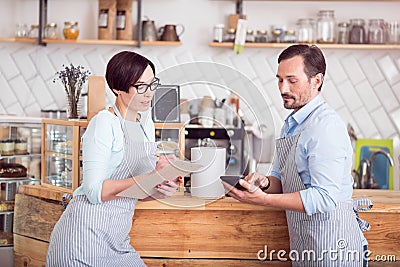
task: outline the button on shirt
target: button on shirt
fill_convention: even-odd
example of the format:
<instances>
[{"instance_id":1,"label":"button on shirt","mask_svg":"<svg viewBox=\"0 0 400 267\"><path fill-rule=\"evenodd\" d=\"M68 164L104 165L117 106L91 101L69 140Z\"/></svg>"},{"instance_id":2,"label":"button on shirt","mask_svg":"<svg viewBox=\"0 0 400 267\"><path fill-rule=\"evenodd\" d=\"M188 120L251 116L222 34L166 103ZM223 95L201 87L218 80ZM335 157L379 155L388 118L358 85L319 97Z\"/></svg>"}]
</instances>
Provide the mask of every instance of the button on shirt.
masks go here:
<instances>
[{"instance_id":1,"label":"button on shirt","mask_svg":"<svg viewBox=\"0 0 400 267\"><path fill-rule=\"evenodd\" d=\"M353 177L351 176L352 160L352 148L345 124L337 114L337 113L330 108L321 95L318 95L306 105L296 112L289 115L286 119L280 135L281 138L286 138L300 133L300 128L312 112L317 108L316 113L311 116L308 126L302 130L296 148L295 159L297 170L306 188L306 189L299 192L306 212L309 215L331 211L335 209L338 202L351 202L352 194ZM279 168L279 160L275 159L271 175L281 179Z\"/></svg>"}]
</instances>

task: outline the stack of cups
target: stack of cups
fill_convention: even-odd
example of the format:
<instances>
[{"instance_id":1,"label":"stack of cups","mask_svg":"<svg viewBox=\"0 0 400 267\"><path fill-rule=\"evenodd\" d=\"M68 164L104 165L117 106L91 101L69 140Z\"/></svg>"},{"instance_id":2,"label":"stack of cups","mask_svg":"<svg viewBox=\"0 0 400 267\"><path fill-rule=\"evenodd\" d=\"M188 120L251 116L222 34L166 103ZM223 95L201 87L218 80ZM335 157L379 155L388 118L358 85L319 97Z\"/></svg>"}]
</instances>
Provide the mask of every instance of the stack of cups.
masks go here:
<instances>
[{"instance_id":1,"label":"stack of cups","mask_svg":"<svg viewBox=\"0 0 400 267\"><path fill-rule=\"evenodd\" d=\"M388 29L388 43L391 44L399 44L400 42L400 35L398 21L389 21L388 23L387 21Z\"/></svg>"}]
</instances>

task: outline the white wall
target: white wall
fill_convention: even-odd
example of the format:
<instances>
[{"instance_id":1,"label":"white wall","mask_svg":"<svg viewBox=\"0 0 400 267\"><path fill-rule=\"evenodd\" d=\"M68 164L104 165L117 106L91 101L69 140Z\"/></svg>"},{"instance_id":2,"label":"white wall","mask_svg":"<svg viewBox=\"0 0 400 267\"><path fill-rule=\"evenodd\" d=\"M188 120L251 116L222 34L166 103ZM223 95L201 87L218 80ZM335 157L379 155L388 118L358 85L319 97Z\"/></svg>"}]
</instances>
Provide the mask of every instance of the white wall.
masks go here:
<instances>
[{"instance_id":1,"label":"white wall","mask_svg":"<svg viewBox=\"0 0 400 267\"><path fill-rule=\"evenodd\" d=\"M55 71L59 70L62 64L74 63L88 66L94 75L103 75L105 71L105 64L114 53L121 50L135 50L153 59L159 71L178 64L196 61L208 61L221 63L232 67L248 76L268 98L265 103L256 98L247 101L261 111L266 105L271 109L277 130L282 125L282 121L288 113L282 107L275 80L276 58L281 49L246 49L242 55L236 55L229 49L208 47L212 37L213 24L226 23L228 15L235 12L235 1L199 0L145 0L143 4L143 15L155 20L158 27L168 24L184 24L186 29L181 38L183 45L179 47L143 47L139 49L130 46L49 44L45 48L34 44L12 43L0 43L0 113L13 113L21 115L38 115L42 108L62 108L65 104L65 94L52 81ZM323 93L327 100L346 122L351 123L359 137L372 138L389 138L394 140L396 159L400 149L400 50L356 50L326 49L324 52L327 58L328 69L325 86ZM319 9L333 9L338 22L352 18L383 18L387 20L399 20L400 1L350 2L296 1L245 1L243 9L248 18L250 27L254 29L268 29L274 24L292 27L298 18L315 17ZM96 0L48 0L48 22L57 22L60 32L65 20L77 20L81 30L80 39L94 39L97 35L97 13L98 5ZM13 37L16 23L34 24L38 22L38 0L1 0L2 7L0 11L0 37ZM395 167L396 188L399 187L397 167ZM136 2L134 2L134 14L132 20L136 24ZM187 95L194 92L182 92Z\"/></svg>"}]
</instances>

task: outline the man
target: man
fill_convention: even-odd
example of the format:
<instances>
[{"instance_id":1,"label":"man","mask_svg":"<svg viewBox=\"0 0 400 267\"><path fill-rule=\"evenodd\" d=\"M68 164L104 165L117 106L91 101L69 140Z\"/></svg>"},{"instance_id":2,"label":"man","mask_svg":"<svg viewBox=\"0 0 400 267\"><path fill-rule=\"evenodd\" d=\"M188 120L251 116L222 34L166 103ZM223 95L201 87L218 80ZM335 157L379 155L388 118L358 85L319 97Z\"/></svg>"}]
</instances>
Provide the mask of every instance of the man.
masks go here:
<instances>
[{"instance_id":1,"label":"man","mask_svg":"<svg viewBox=\"0 0 400 267\"><path fill-rule=\"evenodd\" d=\"M290 249L298 252L299 257L291 259L293 266L361 266L368 264L363 259L363 252L367 243L360 229L357 216L353 209L352 194L353 179L351 175L352 161L352 148L345 124L340 118L327 104L320 93L324 79L326 67L324 56L318 47L305 45L293 45L284 50L279 57L277 74L278 84L284 107L293 111L286 119L276 146L276 156L271 174L267 177L257 173L252 173L239 183L247 190L231 189L226 183L224 185L232 197L244 202L281 208L286 210L290 241ZM311 251L311 257L303 257L305 251Z\"/></svg>"}]
</instances>

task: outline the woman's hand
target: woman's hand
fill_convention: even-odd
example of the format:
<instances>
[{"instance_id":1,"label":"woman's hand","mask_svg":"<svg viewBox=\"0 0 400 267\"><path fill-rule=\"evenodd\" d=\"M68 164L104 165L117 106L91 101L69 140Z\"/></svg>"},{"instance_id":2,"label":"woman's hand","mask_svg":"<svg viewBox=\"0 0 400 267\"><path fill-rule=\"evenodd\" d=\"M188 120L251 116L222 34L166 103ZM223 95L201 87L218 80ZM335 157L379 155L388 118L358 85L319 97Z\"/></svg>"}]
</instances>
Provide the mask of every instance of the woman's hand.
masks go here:
<instances>
[{"instance_id":1,"label":"woman's hand","mask_svg":"<svg viewBox=\"0 0 400 267\"><path fill-rule=\"evenodd\" d=\"M156 172L169 165L173 162L177 160L176 156L173 154L165 154L167 155L163 155L159 156L155 169Z\"/></svg>"},{"instance_id":2,"label":"woman's hand","mask_svg":"<svg viewBox=\"0 0 400 267\"><path fill-rule=\"evenodd\" d=\"M169 197L176 193L179 188L179 184L182 183L183 183L183 177L179 176L175 181L171 180L168 180L164 181L164 183L156 185L155 189L158 191L157 193L152 195L151 198L156 199L161 199Z\"/></svg>"}]
</instances>

